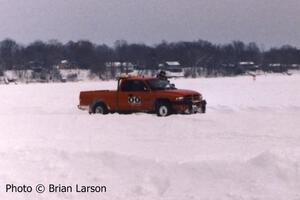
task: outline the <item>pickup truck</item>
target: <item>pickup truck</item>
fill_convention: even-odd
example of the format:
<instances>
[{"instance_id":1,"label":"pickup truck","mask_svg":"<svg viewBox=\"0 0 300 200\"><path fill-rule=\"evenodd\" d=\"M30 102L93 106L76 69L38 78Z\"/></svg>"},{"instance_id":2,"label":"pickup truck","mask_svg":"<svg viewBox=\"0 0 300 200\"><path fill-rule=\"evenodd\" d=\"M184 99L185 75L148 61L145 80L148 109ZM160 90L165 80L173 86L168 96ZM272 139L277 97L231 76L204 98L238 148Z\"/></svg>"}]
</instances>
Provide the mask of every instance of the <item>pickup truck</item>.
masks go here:
<instances>
[{"instance_id":1,"label":"pickup truck","mask_svg":"<svg viewBox=\"0 0 300 200\"><path fill-rule=\"evenodd\" d=\"M178 89L167 80L162 80L158 78L146 77L118 77L117 90L111 91L113 90L84 91L80 92L78 109L88 110L90 114L94 113L105 114L116 112L121 113L144 112L155 113L159 116L167 116L174 113L190 114L195 113L205 113L206 109L206 100L204 100L201 94L195 91Z\"/></svg>"}]
</instances>

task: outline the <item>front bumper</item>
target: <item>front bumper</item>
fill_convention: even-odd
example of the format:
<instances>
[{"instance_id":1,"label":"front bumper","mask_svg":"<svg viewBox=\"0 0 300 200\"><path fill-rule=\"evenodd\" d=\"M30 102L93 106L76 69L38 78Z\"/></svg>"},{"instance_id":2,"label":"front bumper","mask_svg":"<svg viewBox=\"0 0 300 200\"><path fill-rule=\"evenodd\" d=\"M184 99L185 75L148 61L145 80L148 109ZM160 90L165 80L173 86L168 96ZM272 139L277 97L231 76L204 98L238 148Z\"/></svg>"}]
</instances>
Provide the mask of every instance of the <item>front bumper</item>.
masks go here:
<instances>
[{"instance_id":1,"label":"front bumper","mask_svg":"<svg viewBox=\"0 0 300 200\"><path fill-rule=\"evenodd\" d=\"M177 113L184 113L188 114L195 113L205 113L206 111L206 107L207 103L206 100L190 101L192 100L182 100L184 101L179 101L173 102L172 107L173 111Z\"/></svg>"}]
</instances>

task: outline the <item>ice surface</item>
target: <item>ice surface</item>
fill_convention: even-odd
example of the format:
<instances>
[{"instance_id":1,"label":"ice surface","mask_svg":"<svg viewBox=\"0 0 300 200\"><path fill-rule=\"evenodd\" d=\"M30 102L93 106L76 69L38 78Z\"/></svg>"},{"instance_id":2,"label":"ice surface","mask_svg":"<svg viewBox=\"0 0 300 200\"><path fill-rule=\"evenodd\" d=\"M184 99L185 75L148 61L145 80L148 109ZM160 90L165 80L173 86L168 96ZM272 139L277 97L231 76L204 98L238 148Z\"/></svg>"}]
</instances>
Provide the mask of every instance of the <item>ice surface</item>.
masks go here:
<instances>
[{"instance_id":1,"label":"ice surface","mask_svg":"<svg viewBox=\"0 0 300 200\"><path fill-rule=\"evenodd\" d=\"M258 75L255 81L249 76L226 78L179 79L173 80L179 88L193 89L202 93L208 102L207 114L185 115L174 115L164 118L142 113L126 115L114 114L104 115L90 115L86 112L77 109L78 95L81 90L101 89L115 89L116 81L38 84L0 85L0 161L0 199L150 199L180 199L242 199L283 200L300 198L300 75L295 74L291 76L277 75ZM78 194L74 193L62 194L19 194L5 193L4 189L5 183L26 184L50 183L71 185L78 184L95 184L106 185L108 189L106 194Z\"/></svg>"}]
</instances>

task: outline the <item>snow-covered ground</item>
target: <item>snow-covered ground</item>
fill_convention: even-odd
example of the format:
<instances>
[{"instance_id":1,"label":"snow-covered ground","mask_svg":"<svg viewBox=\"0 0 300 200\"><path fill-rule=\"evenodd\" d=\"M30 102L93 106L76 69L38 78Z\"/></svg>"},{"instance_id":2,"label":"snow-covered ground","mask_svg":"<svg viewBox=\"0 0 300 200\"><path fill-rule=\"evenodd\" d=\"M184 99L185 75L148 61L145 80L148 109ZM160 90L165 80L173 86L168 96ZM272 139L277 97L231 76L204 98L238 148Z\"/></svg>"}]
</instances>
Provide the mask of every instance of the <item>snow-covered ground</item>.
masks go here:
<instances>
[{"instance_id":1,"label":"snow-covered ground","mask_svg":"<svg viewBox=\"0 0 300 200\"><path fill-rule=\"evenodd\" d=\"M79 91L95 89L113 89L116 85L116 81L38 84L0 85L0 199L77 199L142 199L151 200L166 199L170 200L201 199L215 200L220 199L244 199L279 200L300 199L300 74L290 76L282 75L267 75L257 76L256 81L247 76L230 78L175 79L176 87L198 90L205 96L208 102L207 114L183 115L174 115L164 118L157 117L153 114L138 113L129 115L111 114L103 116L99 115L90 115L86 112L77 109ZM6 183L34 185L41 183L45 184L86 185L107 185L107 192L98 194L62 193L24 193L18 194L5 192Z\"/></svg>"}]
</instances>

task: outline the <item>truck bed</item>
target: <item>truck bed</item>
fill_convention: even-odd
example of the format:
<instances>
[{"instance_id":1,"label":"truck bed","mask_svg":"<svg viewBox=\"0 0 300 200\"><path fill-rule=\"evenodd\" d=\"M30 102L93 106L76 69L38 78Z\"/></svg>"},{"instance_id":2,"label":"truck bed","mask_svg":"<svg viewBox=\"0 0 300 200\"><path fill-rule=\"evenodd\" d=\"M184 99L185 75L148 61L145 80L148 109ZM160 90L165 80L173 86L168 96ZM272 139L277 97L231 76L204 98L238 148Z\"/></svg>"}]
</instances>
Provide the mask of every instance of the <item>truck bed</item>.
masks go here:
<instances>
[{"instance_id":1,"label":"truck bed","mask_svg":"<svg viewBox=\"0 0 300 200\"><path fill-rule=\"evenodd\" d=\"M79 99L80 99L79 103L80 102L79 106L83 108L86 107L90 106L94 101L99 100L100 100L106 103L107 106L113 109L116 107L117 99L117 90L97 90L93 91L84 91L80 92Z\"/></svg>"}]
</instances>

